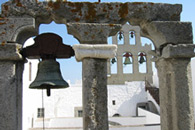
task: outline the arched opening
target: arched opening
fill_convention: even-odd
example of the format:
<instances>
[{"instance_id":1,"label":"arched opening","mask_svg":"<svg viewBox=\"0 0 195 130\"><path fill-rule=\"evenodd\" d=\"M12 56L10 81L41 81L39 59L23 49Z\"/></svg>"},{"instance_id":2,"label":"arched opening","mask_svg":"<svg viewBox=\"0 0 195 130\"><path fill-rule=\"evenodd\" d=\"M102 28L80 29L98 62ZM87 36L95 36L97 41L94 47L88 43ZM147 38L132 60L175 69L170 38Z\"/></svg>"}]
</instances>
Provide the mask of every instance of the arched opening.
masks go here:
<instances>
[{"instance_id":1,"label":"arched opening","mask_svg":"<svg viewBox=\"0 0 195 130\"><path fill-rule=\"evenodd\" d=\"M146 37L141 37L141 42L142 46L148 46L146 45L151 46L151 49L154 50L155 48L154 43L153 45L153 41Z\"/></svg>"},{"instance_id":2,"label":"arched opening","mask_svg":"<svg viewBox=\"0 0 195 130\"><path fill-rule=\"evenodd\" d=\"M111 70L111 74L117 74L117 58L115 57L111 59L110 62Z\"/></svg>"},{"instance_id":3,"label":"arched opening","mask_svg":"<svg viewBox=\"0 0 195 130\"><path fill-rule=\"evenodd\" d=\"M70 96L66 89L61 89L57 90L53 89L51 90L52 96L53 97L47 97L46 95L46 91L37 90L33 89L29 89L29 84L34 81L37 71L37 66L39 62L37 59L28 59L28 61L25 65L25 67L23 75L23 88L24 86L23 93L23 129L26 130L27 128L31 128L34 127L33 125L37 119L42 121L43 117L39 115L44 115L45 118L60 117L60 116L65 117L71 116L74 117L74 115L71 115L67 112L69 108L65 110L64 109L64 108L68 108L61 104L55 105L58 101L59 98L63 101L73 97L74 93ZM60 69L62 74L63 79L67 81L71 87L73 83L74 84L78 82L81 87L81 63L76 61L74 57L73 57L69 59L57 59L60 65ZM39 27L39 34L45 33L48 32L54 33L62 37L63 39L63 43L68 45L79 44L79 42L72 36L67 33L66 25L62 24L57 24L53 22L49 24L41 24ZM25 41L24 46L30 45L34 43L33 37L31 37ZM42 94L45 103L43 107L42 105ZM79 98L79 100L82 100L82 97L78 96L75 98ZM82 106L81 103L77 103L77 105ZM63 104L69 106L71 105L69 104ZM78 87L78 89L83 89L80 87ZM68 95L64 97L64 94ZM55 112L50 112L51 110ZM82 94L78 94L76 95L80 95ZM83 91L78 91L81 92Z\"/></svg>"},{"instance_id":4,"label":"arched opening","mask_svg":"<svg viewBox=\"0 0 195 130\"><path fill-rule=\"evenodd\" d=\"M142 35L141 40L141 44L143 47L150 48L150 50L155 50L155 45L152 40L146 37L143 37ZM152 67L151 70L152 70L153 74L153 84L157 87L159 87L157 70L155 64L155 62L151 62L151 67ZM152 58L147 58L147 63L149 63L150 61L151 60L155 57L150 54L146 55L151 57ZM150 67L150 66L146 64L147 66L147 70L151 69L148 67ZM148 51L149 53L149 50Z\"/></svg>"},{"instance_id":5,"label":"arched opening","mask_svg":"<svg viewBox=\"0 0 195 130\"><path fill-rule=\"evenodd\" d=\"M138 55L139 68L139 72L142 73L147 73L147 62L146 53L144 52L139 52Z\"/></svg>"},{"instance_id":6,"label":"arched opening","mask_svg":"<svg viewBox=\"0 0 195 130\"><path fill-rule=\"evenodd\" d=\"M129 52L125 52L124 54L123 52L123 61L122 59L123 63L122 61L123 67L123 72L124 74L128 74L133 73L133 57L132 59L133 55Z\"/></svg>"},{"instance_id":7,"label":"arched opening","mask_svg":"<svg viewBox=\"0 0 195 130\"><path fill-rule=\"evenodd\" d=\"M129 39L130 45L136 45L136 36L135 31L130 31L129 34Z\"/></svg>"},{"instance_id":8,"label":"arched opening","mask_svg":"<svg viewBox=\"0 0 195 130\"><path fill-rule=\"evenodd\" d=\"M123 45L124 43L124 32L120 31L117 33L117 39L118 43L117 41L118 45Z\"/></svg>"},{"instance_id":9,"label":"arched opening","mask_svg":"<svg viewBox=\"0 0 195 130\"><path fill-rule=\"evenodd\" d=\"M57 59L58 63L59 61L60 63L62 75L64 78L69 80L73 83L81 79L81 62L77 62L75 59L75 57L71 57L70 59ZM40 34L46 32L51 32L57 34L63 38L63 43L69 45L79 44L78 40L73 37L73 36L68 34L67 31L66 25L62 24L57 24L54 22L53 22L49 24L41 24L39 28ZM75 69L70 69L70 68L74 68ZM74 72L75 74L72 73Z\"/></svg>"}]
</instances>

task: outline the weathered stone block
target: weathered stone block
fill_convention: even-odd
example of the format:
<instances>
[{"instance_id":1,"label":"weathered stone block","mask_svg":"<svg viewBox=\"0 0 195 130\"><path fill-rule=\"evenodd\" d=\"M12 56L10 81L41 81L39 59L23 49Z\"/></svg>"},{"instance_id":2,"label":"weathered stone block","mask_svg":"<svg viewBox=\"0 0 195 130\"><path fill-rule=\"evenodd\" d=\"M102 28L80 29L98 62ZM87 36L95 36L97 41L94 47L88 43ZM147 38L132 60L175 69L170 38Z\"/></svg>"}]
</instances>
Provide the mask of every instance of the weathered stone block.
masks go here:
<instances>
[{"instance_id":1,"label":"weathered stone block","mask_svg":"<svg viewBox=\"0 0 195 130\"><path fill-rule=\"evenodd\" d=\"M184 44L172 45L171 44L167 45L167 46L163 48L162 52L162 56L160 57L167 58L190 58L195 56L194 50L195 46L194 44Z\"/></svg>"},{"instance_id":2,"label":"weathered stone block","mask_svg":"<svg viewBox=\"0 0 195 130\"><path fill-rule=\"evenodd\" d=\"M47 2L39 2L35 0L28 0L28 3L24 0L16 1L10 1L2 5L2 17L8 17L17 16L21 17L21 13L25 16L37 18L37 21L47 23L51 22L53 20L58 23L70 22L91 23L123 23L123 24L129 20L133 23L139 23L144 20L145 21L180 21L180 14L182 10L182 6L177 4L173 5L169 4L149 3L143 2L121 3L100 3L96 2L92 3L88 2L71 2L63 1L51 2L53 1Z\"/></svg>"},{"instance_id":3,"label":"weathered stone block","mask_svg":"<svg viewBox=\"0 0 195 130\"><path fill-rule=\"evenodd\" d=\"M10 61L23 60L22 56L19 52L22 47L22 45L15 43L2 43L0 46L0 56L1 54L0 58L0 62L1 61L5 60Z\"/></svg>"},{"instance_id":4,"label":"weathered stone block","mask_svg":"<svg viewBox=\"0 0 195 130\"><path fill-rule=\"evenodd\" d=\"M151 39L154 43L156 48L159 49L162 45L167 43L178 44L192 44L193 42L192 29L192 25L190 22L186 22L168 21L154 21L150 23L143 23L141 26L142 30L142 35L143 35Z\"/></svg>"},{"instance_id":5,"label":"weathered stone block","mask_svg":"<svg viewBox=\"0 0 195 130\"><path fill-rule=\"evenodd\" d=\"M0 61L0 73L1 71L0 80L0 109L1 107L0 116L0 129L3 130L21 130L22 128L22 84L22 74L23 66L21 63L20 66L17 62L11 61Z\"/></svg>"},{"instance_id":6,"label":"weathered stone block","mask_svg":"<svg viewBox=\"0 0 195 130\"><path fill-rule=\"evenodd\" d=\"M86 44L107 44L107 38L110 36L114 35L120 30L121 26L120 24L106 24L88 23L68 23L67 25L68 33L71 34L81 42L79 43Z\"/></svg>"}]
</instances>

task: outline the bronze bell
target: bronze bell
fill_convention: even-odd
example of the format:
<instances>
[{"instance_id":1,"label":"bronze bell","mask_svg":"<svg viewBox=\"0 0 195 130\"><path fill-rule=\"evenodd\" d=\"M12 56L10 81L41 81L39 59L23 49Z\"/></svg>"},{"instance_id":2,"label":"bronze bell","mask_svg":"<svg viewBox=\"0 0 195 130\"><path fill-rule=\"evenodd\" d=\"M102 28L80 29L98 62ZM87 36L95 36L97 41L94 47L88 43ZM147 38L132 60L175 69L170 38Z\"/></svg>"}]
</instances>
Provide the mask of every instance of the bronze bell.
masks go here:
<instances>
[{"instance_id":1,"label":"bronze bell","mask_svg":"<svg viewBox=\"0 0 195 130\"><path fill-rule=\"evenodd\" d=\"M112 64L116 63L116 59L114 58L112 58L111 61Z\"/></svg>"},{"instance_id":2,"label":"bronze bell","mask_svg":"<svg viewBox=\"0 0 195 130\"><path fill-rule=\"evenodd\" d=\"M75 55L73 50L71 46L63 44L62 42L62 38L58 35L53 33L44 33L39 35L34 39L35 43L34 44L23 49L21 52L24 58L35 59L42 59L42 60L38 65L38 70L37 75L34 81L30 84L29 88L34 89L46 89L47 91L47 95L50 96L50 89L53 89L66 88L69 86L67 82L63 79L60 70L59 64L56 60L56 58L70 58L70 57Z\"/></svg>"},{"instance_id":3,"label":"bronze bell","mask_svg":"<svg viewBox=\"0 0 195 130\"><path fill-rule=\"evenodd\" d=\"M125 57L125 60L123 64L125 65L132 64L132 63L129 57Z\"/></svg>"},{"instance_id":4,"label":"bronze bell","mask_svg":"<svg viewBox=\"0 0 195 130\"><path fill-rule=\"evenodd\" d=\"M34 89L47 89L47 96L50 96L50 89L54 89L65 88L69 87L68 83L63 79L60 70L59 63L53 59L47 59L40 62L39 61L37 75L34 81L30 84L29 88Z\"/></svg>"},{"instance_id":5,"label":"bronze bell","mask_svg":"<svg viewBox=\"0 0 195 130\"><path fill-rule=\"evenodd\" d=\"M140 56L139 63L142 64L144 62L146 62L146 59L145 61L144 56Z\"/></svg>"}]
</instances>

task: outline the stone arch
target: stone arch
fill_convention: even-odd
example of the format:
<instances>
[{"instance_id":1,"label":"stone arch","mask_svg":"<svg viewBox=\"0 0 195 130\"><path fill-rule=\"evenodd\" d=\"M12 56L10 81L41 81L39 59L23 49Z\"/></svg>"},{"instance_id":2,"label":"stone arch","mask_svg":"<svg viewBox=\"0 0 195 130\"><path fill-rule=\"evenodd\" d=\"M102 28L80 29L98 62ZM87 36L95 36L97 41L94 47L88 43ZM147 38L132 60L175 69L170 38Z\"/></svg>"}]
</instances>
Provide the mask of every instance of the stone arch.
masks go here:
<instances>
[{"instance_id":1,"label":"stone arch","mask_svg":"<svg viewBox=\"0 0 195 130\"><path fill-rule=\"evenodd\" d=\"M132 74L133 73L133 69L134 65L133 67L134 62L133 64L134 60L133 59L133 54L132 53L128 51L128 53L126 50L124 53L123 51L122 57L123 55L123 59L121 64L123 64L123 74Z\"/></svg>"},{"instance_id":2,"label":"stone arch","mask_svg":"<svg viewBox=\"0 0 195 130\"><path fill-rule=\"evenodd\" d=\"M124 32L122 30L118 32L117 35L117 45L124 45L125 44L125 40L123 39L125 39Z\"/></svg>"},{"instance_id":3,"label":"stone arch","mask_svg":"<svg viewBox=\"0 0 195 130\"><path fill-rule=\"evenodd\" d=\"M20 28L16 30L15 35L13 38L13 41L17 41L16 42L23 45L26 40L31 37L39 35L38 34L38 30L36 29L32 26L28 25L29 26L25 26Z\"/></svg>"},{"instance_id":4,"label":"stone arch","mask_svg":"<svg viewBox=\"0 0 195 130\"><path fill-rule=\"evenodd\" d=\"M128 43L131 45L136 45L136 36L135 31L131 30L130 29L129 36L130 41L129 39L130 42Z\"/></svg>"}]
</instances>

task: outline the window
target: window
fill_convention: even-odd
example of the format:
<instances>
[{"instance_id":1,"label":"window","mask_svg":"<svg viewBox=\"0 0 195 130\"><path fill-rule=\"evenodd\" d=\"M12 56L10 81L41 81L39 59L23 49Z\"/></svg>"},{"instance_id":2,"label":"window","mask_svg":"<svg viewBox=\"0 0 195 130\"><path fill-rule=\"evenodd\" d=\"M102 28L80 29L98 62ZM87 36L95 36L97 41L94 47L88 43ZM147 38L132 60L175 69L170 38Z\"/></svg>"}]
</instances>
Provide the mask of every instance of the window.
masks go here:
<instances>
[{"instance_id":1,"label":"window","mask_svg":"<svg viewBox=\"0 0 195 130\"><path fill-rule=\"evenodd\" d=\"M112 105L116 105L116 101L114 100L112 100Z\"/></svg>"},{"instance_id":2,"label":"window","mask_svg":"<svg viewBox=\"0 0 195 130\"><path fill-rule=\"evenodd\" d=\"M82 117L83 115L83 111L82 110L78 110L78 117Z\"/></svg>"},{"instance_id":3,"label":"window","mask_svg":"<svg viewBox=\"0 0 195 130\"><path fill-rule=\"evenodd\" d=\"M82 107L75 107L75 117L83 117L83 112Z\"/></svg>"},{"instance_id":4,"label":"window","mask_svg":"<svg viewBox=\"0 0 195 130\"><path fill-rule=\"evenodd\" d=\"M44 108L38 108L37 115L38 118L43 118L44 116Z\"/></svg>"}]
</instances>

